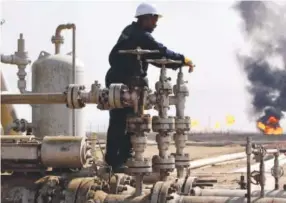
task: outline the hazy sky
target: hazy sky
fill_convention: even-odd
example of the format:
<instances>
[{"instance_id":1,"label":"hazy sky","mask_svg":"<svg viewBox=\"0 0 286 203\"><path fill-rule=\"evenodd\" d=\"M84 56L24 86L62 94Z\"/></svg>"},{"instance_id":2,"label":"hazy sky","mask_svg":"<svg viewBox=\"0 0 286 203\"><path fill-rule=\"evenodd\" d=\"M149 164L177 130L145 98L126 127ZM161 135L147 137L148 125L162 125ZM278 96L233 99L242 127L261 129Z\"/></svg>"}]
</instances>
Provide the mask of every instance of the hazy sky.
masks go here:
<instances>
[{"instance_id":1,"label":"hazy sky","mask_svg":"<svg viewBox=\"0 0 286 203\"><path fill-rule=\"evenodd\" d=\"M231 114L235 116L236 122L232 129L255 130L254 120L247 113L249 106L249 97L245 89L246 80L237 63L235 53L243 44L241 29L241 20L235 11L231 7L234 1L172 1L164 2L160 1L155 3L165 16L159 21L158 26L153 35L158 41L163 42L166 46L191 58L196 65L195 71L189 75L185 69L185 79L189 81L188 85L190 92L190 96L187 100L186 114L199 121L202 126L214 126L215 122L223 122L226 114ZM19 33L23 33L26 41L26 48L32 61L36 60L39 54L43 50L53 54L54 47L50 40L58 24L65 23L75 23L77 27L77 56L85 63L85 85L89 86L95 79L104 84L104 76L109 67L108 60L108 55L124 27L133 21L136 8L141 1L66 1L59 2L47 1L2 1L2 8L1 15L6 21L1 30L2 35L1 48L1 53L11 54L16 51ZM85 108L87 127L91 121L94 127L108 125L108 111L100 112L93 104ZM0 64L11 91L17 91L17 66L9 66ZM62 48L62 53L67 53L71 51L71 31L63 31L65 42ZM154 90L154 84L159 78L159 69L151 66L149 70L149 78L151 86ZM25 105L25 108L18 108L21 117L30 119L30 107ZM174 84L176 80L176 72L171 70L167 72L173 79ZM28 66L28 88L30 88L31 72ZM174 115L174 108L169 112Z\"/></svg>"}]
</instances>

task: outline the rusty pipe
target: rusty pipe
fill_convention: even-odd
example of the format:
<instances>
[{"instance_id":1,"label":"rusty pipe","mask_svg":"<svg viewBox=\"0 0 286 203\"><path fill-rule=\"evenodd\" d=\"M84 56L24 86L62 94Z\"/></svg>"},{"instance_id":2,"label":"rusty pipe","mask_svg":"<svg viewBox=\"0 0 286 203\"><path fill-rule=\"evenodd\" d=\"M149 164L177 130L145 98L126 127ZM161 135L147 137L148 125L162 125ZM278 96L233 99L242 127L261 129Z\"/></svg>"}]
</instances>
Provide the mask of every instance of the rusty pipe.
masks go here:
<instances>
[{"instance_id":1,"label":"rusty pipe","mask_svg":"<svg viewBox=\"0 0 286 203\"><path fill-rule=\"evenodd\" d=\"M1 105L6 104L66 104L66 95L63 93L27 93L25 94L1 94Z\"/></svg>"},{"instance_id":2,"label":"rusty pipe","mask_svg":"<svg viewBox=\"0 0 286 203\"><path fill-rule=\"evenodd\" d=\"M191 190L191 195L196 196L211 196L230 197L245 197L247 190L226 189L202 189L198 187L196 187ZM286 191L280 190L267 190L269 191L265 191L265 197L286 198ZM260 195L260 191L252 191L251 193L251 197L259 197Z\"/></svg>"}]
</instances>

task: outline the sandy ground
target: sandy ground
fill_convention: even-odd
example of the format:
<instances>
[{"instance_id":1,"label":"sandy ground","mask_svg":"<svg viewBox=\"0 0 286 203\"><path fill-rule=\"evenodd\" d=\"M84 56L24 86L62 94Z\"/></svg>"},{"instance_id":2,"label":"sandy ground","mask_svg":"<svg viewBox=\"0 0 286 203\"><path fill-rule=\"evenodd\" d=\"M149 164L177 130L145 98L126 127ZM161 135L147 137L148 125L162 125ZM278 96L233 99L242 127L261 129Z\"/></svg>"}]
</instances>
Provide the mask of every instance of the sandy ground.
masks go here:
<instances>
[{"instance_id":1,"label":"sandy ground","mask_svg":"<svg viewBox=\"0 0 286 203\"><path fill-rule=\"evenodd\" d=\"M231 146L219 147L215 147L195 146L186 146L185 150L185 153L189 153L192 160L203 158L211 157L225 154L230 153L243 152L245 148L237 145L229 145ZM158 151L157 146L148 146L144 156L151 157L156 154L158 154ZM170 145L169 150L171 153L175 153L176 151L176 149L174 145Z\"/></svg>"},{"instance_id":2,"label":"sandy ground","mask_svg":"<svg viewBox=\"0 0 286 203\"><path fill-rule=\"evenodd\" d=\"M230 162L218 164L197 169L193 169L191 172L194 176L206 178L216 179L219 181L213 187L220 188L231 188L235 189L240 187L239 184L240 176L243 175L245 176L245 182L246 180L246 174L234 173L236 174L229 174L228 172L235 169L242 168L246 166L246 159L243 159ZM188 146L185 148L185 152L190 154L192 160L197 160L197 159L213 157L221 155L234 153L241 152L245 152L245 147L238 145L229 145L227 146L219 147L213 146L215 147L203 146ZM159 153L156 145L152 145L147 147L144 155L150 158L154 155ZM280 180L280 188L282 189L284 184L286 184L286 165L284 165L285 174ZM170 153L175 153L175 146L171 145L169 148ZM252 164L256 163L253 159Z\"/></svg>"}]
</instances>

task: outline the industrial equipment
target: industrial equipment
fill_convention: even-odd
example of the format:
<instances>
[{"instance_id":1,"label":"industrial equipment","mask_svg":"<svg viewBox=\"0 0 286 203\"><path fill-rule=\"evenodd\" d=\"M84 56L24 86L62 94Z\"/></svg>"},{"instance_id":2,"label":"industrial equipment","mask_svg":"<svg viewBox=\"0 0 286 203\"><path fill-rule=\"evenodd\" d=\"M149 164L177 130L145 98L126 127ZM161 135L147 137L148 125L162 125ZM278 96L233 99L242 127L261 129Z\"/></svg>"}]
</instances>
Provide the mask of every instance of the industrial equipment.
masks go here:
<instances>
[{"instance_id":1,"label":"industrial equipment","mask_svg":"<svg viewBox=\"0 0 286 203\"><path fill-rule=\"evenodd\" d=\"M172 87L165 67L166 63L182 63L167 59L146 59L147 63L157 63L162 65L159 80L156 84L154 93L148 88L135 85L113 84L108 88L103 88L96 80L91 86L90 91L86 91L85 87L81 85L82 79L81 64L75 59L75 24L67 24L58 26L53 42L55 45L56 55L50 55L42 51L38 60L33 63L33 80L32 91L25 90L25 79L23 71L28 63L27 54L24 48L23 35L21 35L18 44L18 55L9 56L1 55L1 61L9 61L19 66L19 88L22 94L9 94L1 93L2 104L32 104L33 119L31 124L33 131L33 135L1 135L1 142L1 202L5 203L18 202L26 203L30 202L47 203L105 203L109 202L124 203L188 203L195 202L199 203L218 202L275 202L282 203L286 202L285 196L286 192L281 190L275 185L275 194L263 190L263 181L259 182L262 187L261 193L251 193L250 180L253 175L248 166L247 188L236 192L223 190L218 193L211 189L204 191L204 187L212 187L217 180L209 180L191 176L188 170L190 163L190 156L184 152L186 140L186 134L190 129L190 118L184 114L185 108L185 100L189 93L184 81L182 69L179 69L176 85ZM132 142L135 154L128 162L125 174L119 174L109 173L103 170L105 166L97 165L92 152L92 140L86 137L80 122L81 118L80 110L88 104L97 104L98 110L107 110L115 108L133 107L136 113L127 119L127 129L133 133ZM59 55L60 45L64 41L59 32L64 28L73 29L73 57ZM156 137L159 153L150 160L143 156L147 143L147 133L151 130L158 133ZM120 50L121 54L136 54L139 61L142 54L159 52L155 50L143 50L139 47L134 50ZM144 185L144 177L152 173L159 173L159 181L155 180L151 189ZM250 139L247 148L248 162L252 152L262 156L260 178L263 173L263 150L252 149ZM170 153L168 148L171 141L171 135L174 131L176 153ZM154 107L158 112L158 116L152 118L143 111ZM276 160L273 175L278 179L281 175L281 171ZM176 105L176 116L169 116L168 111L170 105ZM171 177L169 173L176 169L177 177ZM247 199L241 194L245 192ZM24 63L16 63L17 60Z\"/></svg>"}]
</instances>

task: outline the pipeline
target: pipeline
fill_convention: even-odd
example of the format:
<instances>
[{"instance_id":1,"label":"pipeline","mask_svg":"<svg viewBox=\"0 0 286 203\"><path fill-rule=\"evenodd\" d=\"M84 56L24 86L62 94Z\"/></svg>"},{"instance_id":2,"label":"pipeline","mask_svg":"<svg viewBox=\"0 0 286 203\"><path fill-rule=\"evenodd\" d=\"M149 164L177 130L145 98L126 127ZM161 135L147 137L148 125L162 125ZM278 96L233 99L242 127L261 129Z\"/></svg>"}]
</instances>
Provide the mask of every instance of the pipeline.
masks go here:
<instances>
[{"instance_id":1,"label":"pipeline","mask_svg":"<svg viewBox=\"0 0 286 203\"><path fill-rule=\"evenodd\" d=\"M211 158L201 159L195 161L191 161L190 164L190 169L193 169L205 166L214 164L219 163L225 162L238 159L242 159L246 156L244 152L240 152L242 153L236 153L223 155Z\"/></svg>"},{"instance_id":2,"label":"pipeline","mask_svg":"<svg viewBox=\"0 0 286 203\"><path fill-rule=\"evenodd\" d=\"M1 97L1 103L8 104L65 104L66 102L66 98L65 94L61 93L28 93L24 94L2 94Z\"/></svg>"},{"instance_id":3,"label":"pipeline","mask_svg":"<svg viewBox=\"0 0 286 203\"><path fill-rule=\"evenodd\" d=\"M105 192L100 191L95 193L95 196L94 200L96 200L100 199L96 197L100 195L101 197L99 202L118 203L244 203L246 202L246 198L242 197L224 197L210 196L206 197L186 196L174 195L167 198L161 198L156 201L153 201L149 199L153 196L149 194L133 197L135 196L129 195L115 195L111 194L107 195L103 193ZM286 199L280 198L270 198L264 197L266 198L257 198L250 202L257 203L286 203Z\"/></svg>"},{"instance_id":4,"label":"pipeline","mask_svg":"<svg viewBox=\"0 0 286 203\"><path fill-rule=\"evenodd\" d=\"M191 190L191 195L196 196L212 196L231 197L245 197L247 190L228 189L202 189L198 187L196 187ZM266 191L265 192L265 197L285 198L286 200L286 191L282 190L268 190ZM251 193L251 197L259 197L260 195L260 191L256 190L258 191L252 191Z\"/></svg>"},{"instance_id":5,"label":"pipeline","mask_svg":"<svg viewBox=\"0 0 286 203\"><path fill-rule=\"evenodd\" d=\"M242 152L240 153L236 153L224 155L219 156L215 157L208 158L191 161L190 160L190 164L189 169L194 169L202 167L209 165L226 162L229 161L245 158L246 154ZM159 174L155 172L154 171L151 175L147 176L144 177L144 182L153 183L157 181L159 181Z\"/></svg>"},{"instance_id":6,"label":"pipeline","mask_svg":"<svg viewBox=\"0 0 286 203\"><path fill-rule=\"evenodd\" d=\"M55 54L59 54L60 52L60 47L62 43L63 45L64 39L61 35L61 31L65 29L72 29L72 84L75 84L76 82L76 77L75 79L76 73L76 67L75 69L76 63L76 25L74 24L60 24L56 29L55 34L56 35L52 37L52 43L56 44L55 45ZM74 137L75 135L75 119L76 121L75 115L75 111L76 110L72 109L72 124L73 129L72 131Z\"/></svg>"}]
</instances>

